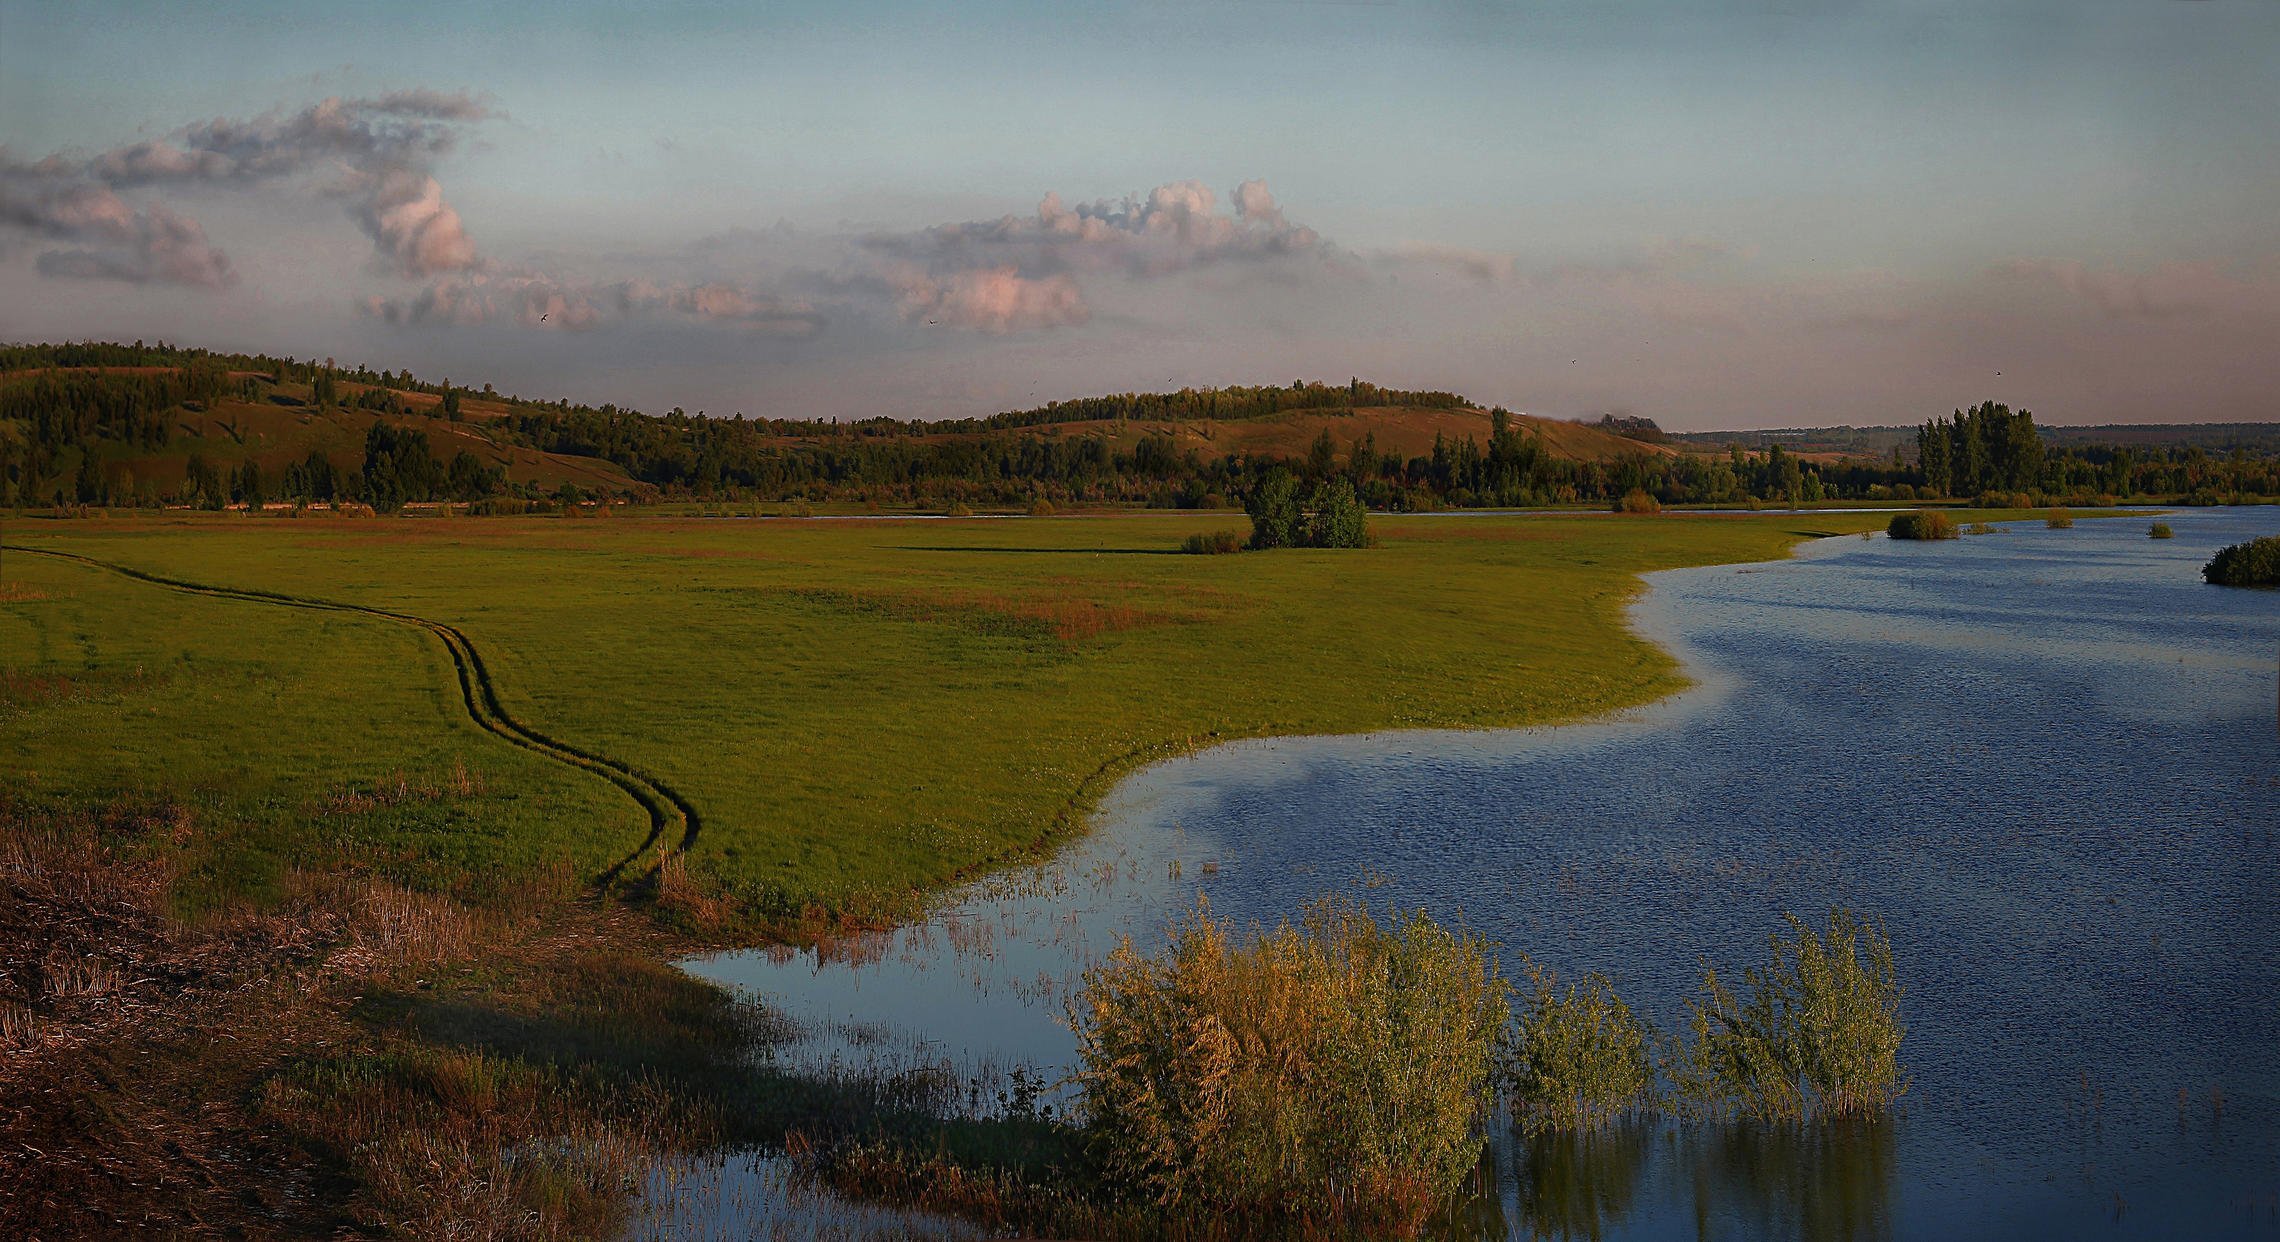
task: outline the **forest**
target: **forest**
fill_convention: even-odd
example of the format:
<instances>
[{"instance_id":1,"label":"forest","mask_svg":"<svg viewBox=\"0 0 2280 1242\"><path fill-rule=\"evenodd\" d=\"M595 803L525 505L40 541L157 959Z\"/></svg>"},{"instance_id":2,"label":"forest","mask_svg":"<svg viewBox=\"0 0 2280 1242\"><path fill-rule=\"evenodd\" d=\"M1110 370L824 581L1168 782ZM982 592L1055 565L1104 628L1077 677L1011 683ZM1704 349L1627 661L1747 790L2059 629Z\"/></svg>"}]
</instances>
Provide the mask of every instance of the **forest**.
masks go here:
<instances>
[{"instance_id":1,"label":"forest","mask_svg":"<svg viewBox=\"0 0 2280 1242\"><path fill-rule=\"evenodd\" d=\"M1373 408L1478 409L1453 392L1395 390L1360 381L1110 395L949 422L745 418L529 400L389 372L263 355L224 354L140 343L0 346L0 503L114 505L357 501L385 511L410 503L512 496L578 501L585 493L569 483L548 490L460 450L445 461L414 421L468 419L466 401L485 401L492 441L615 463L637 486L631 498L1017 505L1036 502L1214 508L1244 505L1281 469L1312 491L1332 479L1345 480L1368 508L1384 511L1606 504L1639 491L1666 505L1951 499L2007 504L2135 498L2197 504L2280 495L2280 454L2240 447L2220 455L2192 446L2056 443L2027 411L1988 402L1928 421L1886 457L1799 455L1778 444L1672 453L1651 420L1602 418L1600 425L1640 446L1599 461L1555 455L1521 419L1493 408L1486 439L1438 437L1427 454L1381 453L1371 431L1342 441L1325 428L1299 457L1246 452L1207 454L1153 431L1124 448L1099 435L1055 435L1039 429L1135 420L1159 424ZM314 407L376 414L357 460L315 454L267 474L252 459L223 471L194 448L186 464L163 452L177 437L175 412L229 400L300 404L287 387L305 386Z\"/></svg>"}]
</instances>

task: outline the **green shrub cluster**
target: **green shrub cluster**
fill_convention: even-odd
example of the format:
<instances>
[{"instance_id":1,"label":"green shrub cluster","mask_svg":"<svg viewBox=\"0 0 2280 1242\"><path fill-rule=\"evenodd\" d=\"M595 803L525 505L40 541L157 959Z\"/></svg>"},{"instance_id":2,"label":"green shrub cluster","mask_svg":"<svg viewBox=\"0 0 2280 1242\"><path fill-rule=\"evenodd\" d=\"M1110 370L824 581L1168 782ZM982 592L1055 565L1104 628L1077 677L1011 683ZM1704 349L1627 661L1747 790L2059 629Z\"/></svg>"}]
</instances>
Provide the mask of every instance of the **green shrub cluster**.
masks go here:
<instances>
[{"instance_id":1,"label":"green shrub cluster","mask_svg":"<svg viewBox=\"0 0 2280 1242\"><path fill-rule=\"evenodd\" d=\"M2150 527L2148 533L2151 539L2169 539L2174 537L2174 533L2169 524L2162 522L2155 522Z\"/></svg>"},{"instance_id":2,"label":"green shrub cluster","mask_svg":"<svg viewBox=\"0 0 2280 1242\"><path fill-rule=\"evenodd\" d=\"M2046 527L2052 529L2070 529L2073 525L2073 518L2069 510L2063 507L2053 507L2046 515Z\"/></svg>"},{"instance_id":3,"label":"green shrub cluster","mask_svg":"<svg viewBox=\"0 0 2280 1242\"><path fill-rule=\"evenodd\" d=\"M1188 554L1211 555L1227 554L1242 551L1245 545L1243 539L1237 533L1226 531L1197 532L1186 537L1181 546L1181 551Z\"/></svg>"},{"instance_id":4,"label":"green shrub cluster","mask_svg":"<svg viewBox=\"0 0 2280 1242\"><path fill-rule=\"evenodd\" d=\"M2280 587L2280 536L2265 536L2221 549L2204 567L2203 574L2207 582L2219 585L2245 587Z\"/></svg>"},{"instance_id":5,"label":"green shrub cluster","mask_svg":"<svg viewBox=\"0 0 2280 1242\"><path fill-rule=\"evenodd\" d=\"M1958 538L1958 530L1955 523L1946 513L1935 510L1921 510L1894 515L1888 527L1889 538L1907 540L1937 540Z\"/></svg>"},{"instance_id":6,"label":"green shrub cluster","mask_svg":"<svg viewBox=\"0 0 2280 1242\"><path fill-rule=\"evenodd\" d=\"M1299 503L1298 478L1287 469L1277 467L1250 496L1245 507L1253 522L1252 549L1288 547L1350 548L1367 547L1370 540L1366 529L1367 511L1349 479L1341 475L1330 477L1317 485L1303 506Z\"/></svg>"},{"instance_id":7,"label":"green shrub cluster","mask_svg":"<svg viewBox=\"0 0 2280 1242\"><path fill-rule=\"evenodd\" d=\"M1659 514L1663 508L1655 496L1641 488L1633 488L1619 499L1614 506L1614 512L1628 514Z\"/></svg>"}]
</instances>

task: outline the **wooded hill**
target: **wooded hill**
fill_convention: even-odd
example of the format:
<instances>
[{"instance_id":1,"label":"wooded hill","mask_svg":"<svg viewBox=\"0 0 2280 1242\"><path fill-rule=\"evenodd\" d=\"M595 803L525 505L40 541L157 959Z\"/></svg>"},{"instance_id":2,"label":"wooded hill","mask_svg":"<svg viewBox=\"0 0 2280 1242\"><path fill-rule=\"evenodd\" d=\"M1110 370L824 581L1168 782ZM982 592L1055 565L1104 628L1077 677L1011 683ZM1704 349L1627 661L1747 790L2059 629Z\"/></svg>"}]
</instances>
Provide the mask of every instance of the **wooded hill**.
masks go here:
<instances>
[{"instance_id":1,"label":"wooded hill","mask_svg":"<svg viewBox=\"0 0 2280 1242\"><path fill-rule=\"evenodd\" d=\"M139 343L0 346L0 503L119 505L363 502L385 511L407 503L508 497L563 502L599 497L1002 505L1109 504L1203 507L1238 504L1279 467L1312 481L1343 474L1372 508L1387 509L1605 503L1642 491L1665 503L1911 499L1946 491L1912 460L1798 454L1776 442L1761 452L1687 444L1639 418L1580 424L1479 407L1455 393L1388 389L1361 380L1110 395L955 421L734 418L533 400L395 373L264 355L221 354ZM2077 500L2106 494L2209 499L2280 492L2270 454L2210 459L2204 454L2090 446L2052 449L1997 471L1951 471L1941 478ZM2030 416L1986 405L1970 424L2034 429Z\"/></svg>"}]
</instances>

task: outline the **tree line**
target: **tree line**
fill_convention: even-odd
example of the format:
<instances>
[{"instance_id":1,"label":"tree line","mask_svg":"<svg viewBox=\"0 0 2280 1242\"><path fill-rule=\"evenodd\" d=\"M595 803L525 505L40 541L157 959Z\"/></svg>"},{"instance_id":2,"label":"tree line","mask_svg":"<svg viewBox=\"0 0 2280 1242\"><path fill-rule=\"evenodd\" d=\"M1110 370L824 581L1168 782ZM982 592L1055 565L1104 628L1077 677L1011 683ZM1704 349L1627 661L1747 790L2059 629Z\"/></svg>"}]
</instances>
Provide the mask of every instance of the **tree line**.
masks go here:
<instances>
[{"instance_id":1,"label":"tree line","mask_svg":"<svg viewBox=\"0 0 2280 1242\"><path fill-rule=\"evenodd\" d=\"M647 495L754 500L858 499L887 503L1112 503L1197 508L1247 505L1278 469L1289 471L1303 495L1342 479L1364 507L1381 510L1604 504L1638 491L1668 504L1810 503L1838 499L1886 500L2144 497L2199 502L2280 494L2280 455L2239 449L2220 456L2195 448L2052 444L2026 411L1986 402L1919 427L1913 459L1897 446L1888 458L1817 461L1782 449L1658 454L1648 419L1602 419L1603 425L1641 442L1638 451L1585 462L1555 455L1539 433L1504 409L1491 409L1486 438L1439 436L1427 454L1383 452L1371 433L1342 438L1325 429L1302 454L1213 453L1154 430L1125 446L1099 434L1057 435L1040 428L1135 419L1163 424L1386 406L1476 408L1455 393L1388 389L1354 378L1344 385L1309 383L1092 397L955 422L743 418L501 398L505 413L486 424L495 439L548 452L610 460ZM224 354L139 343L0 346L0 503L130 503L229 492L238 504L250 489L229 480L122 484L105 465L161 451L177 437L175 413L227 398L288 400L277 387L305 384L315 405L362 409L395 417L462 418L466 389L394 372L264 355ZM533 491L466 454L447 462L412 453L396 428L379 429L359 469L330 472L307 460L252 489L271 499L368 499L377 506Z\"/></svg>"}]
</instances>

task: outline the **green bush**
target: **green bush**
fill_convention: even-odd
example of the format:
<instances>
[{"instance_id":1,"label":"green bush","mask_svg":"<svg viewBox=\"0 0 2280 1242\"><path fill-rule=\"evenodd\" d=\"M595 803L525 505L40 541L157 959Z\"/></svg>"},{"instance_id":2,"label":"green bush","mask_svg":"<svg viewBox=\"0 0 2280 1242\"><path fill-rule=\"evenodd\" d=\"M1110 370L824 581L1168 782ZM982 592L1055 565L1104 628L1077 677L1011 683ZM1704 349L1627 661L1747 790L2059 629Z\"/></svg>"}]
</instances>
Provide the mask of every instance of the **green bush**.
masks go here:
<instances>
[{"instance_id":1,"label":"green bush","mask_svg":"<svg viewBox=\"0 0 2280 1242\"><path fill-rule=\"evenodd\" d=\"M1689 1003L1689 1039L1675 1048L1665 1068L1683 1105L1701 1117L1739 1116L1768 1121L1800 1121L1809 1116L1846 1116L1883 1111L1908 1089L1897 1059L1904 1031L1898 1012L1900 996L1888 937L1842 910L1834 910L1825 937L1791 914L1791 934L1771 936L1772 961L1766 969L1745 971L1739 995L1706 966L1703 997Z\"/></svg>"},{"instance_id":2,"label":"green bush","mask_svg":"<svg viewBox=\"0 0 2280 1242\"><path fill-rule=\"evenodd\" d=\"M2280 587L2280 536L2266 536L2226 547L2218 552L2205 566L2203 572L2205 580L2212 584L2241 587Z\"/></svg>"},{"instance_id":3,"label":"green bush","mask_svg":"<svg viewBox=\"0 0 2280 1242\"><path fill-rule=\"evenodd\" d=\"M1988 535L1998 533L1998 528L1991 524L1984 522L1974 522L1966 525L1964 529L1965 534L1976 536L1981 535Z\"/></svg>"},{"instance_id":4,"label":"green bush","mask_svg":"<svg viewBox=\"0 0 2280 1242\"><path fill-rule=\"evenodd\" d=\"M1555 975L1530 963L1528 969L1534 989L1519 1009L1498 1070L1515 1126L1526 1133L1586 1131L1617 1120L1649 1104L1654 1083L1648 1032L1603 976L1594 974L1561 990Z\"/></svg>"},{"instance_id":5,"label":"green bush","mask_svg":"<svg viewBox=\"0 0 2280 1242\"><path fill-rule=\"evenodd\" d=\"M1955 523L1946 513L1935 510L1920 510L1894 515L1888 527L1889 538L1907 540L1940 540L1958 538L1958 530Z\"/></svg>"},{"instance_id":6,"label":"green bush","mask_svg":"<svg viewBox=\"0 0 2280 1242\"><path fill-rule=\"evenodd\" d=\"M1626 514L1657 514L1661 512L1662 506L1655 496L1642 489L1634 488L1621 497L1614 505L1614 512Z\"/></svg>"},{"instance_id":7,"label":"green bush","mask_svg":"<svg viewBox=\"0 0 2280 1242\"><path fill-rule=\"evenodd\" d=\"M1106 1175L1183 1215L1239 1218L1248 1227L1412 1236L1478 1165L1497 1041L1508 1020L1507 987L1483 945L1417 914L1381 922L1353 903L1331 900L1309 907L1301 923L1238 941L1202 906L1180 926L1160 956L1142 957L1126 942L1087 975L1070 1013L1079 1041L1079 1109Z\"/></svg>"},{"instance_id":8,"label":"green bush","mask_svg":"<svg viewBox=\"0 0 2280 1242\"><path fill-rule=\"evenodd\" d=\"M1296 477L1286 469L1277 467L1247 497L1246 510L1253 523L1252 548L1262 550L1299 545L1303 535L1303 516L1298 506Z\"/></svg>"},{"instance_id":9,"label":"green bush","mask_svg":"<svg viewBox=\"0 0 2280 1242\"><path fill-rule=\"evenodd\" d=\"M2155 522L2149 527L2148 536L2153 539L2170 539L2174 537L2174 533L2169 524L2162 522Z\"/></svg>"},{"instance_id":10,"label":"green bush","mask_svg":"<svg viewBox=\"0 0 2280 1242\"><path fill-rule=\"evenodd\" d=\"M2053 507L2046 515L2046 527L2052 529L2070 529L2073 525L2073 518L2069 510L2063 507Z\"/></svg>"},{"instance_id":11,"label":"green bush","mask_svg":"<svg viewBox=\"0 0 2280 1242\"><path fill-rule=\"evenodd\" d=\"M1226 531L1194 533L1186 537L1181 546L1181 551L1188 554L1211 555L1228 554L1242 551L1245 545L1242 538L1237 533Z\"/></svg>"},{"instance_id":12,"label":"green bush","mask_svg":"<svg viewBox=\"0 0 2280 1242\"><path fill-rule=\"evenodd\" d=\"M1369 539L1366 527L1367 511L1349 480L1340 475L1316 488L1310 506L1313 511L1307 526L1306 539L1308 546L1324 548L1358 548L1367 546Z\"/></svg>"},{"instance_id":13,"label":"green bush","mask_svg":"<svg viewBox=\"0 0 2280 1242\"><path fill-rule=\"evenodd\" d=\"M973 510L962 501L953 501L945 511L945 516L952 518L969 518L973 516Z\"/></svg>"}]
</instances>

